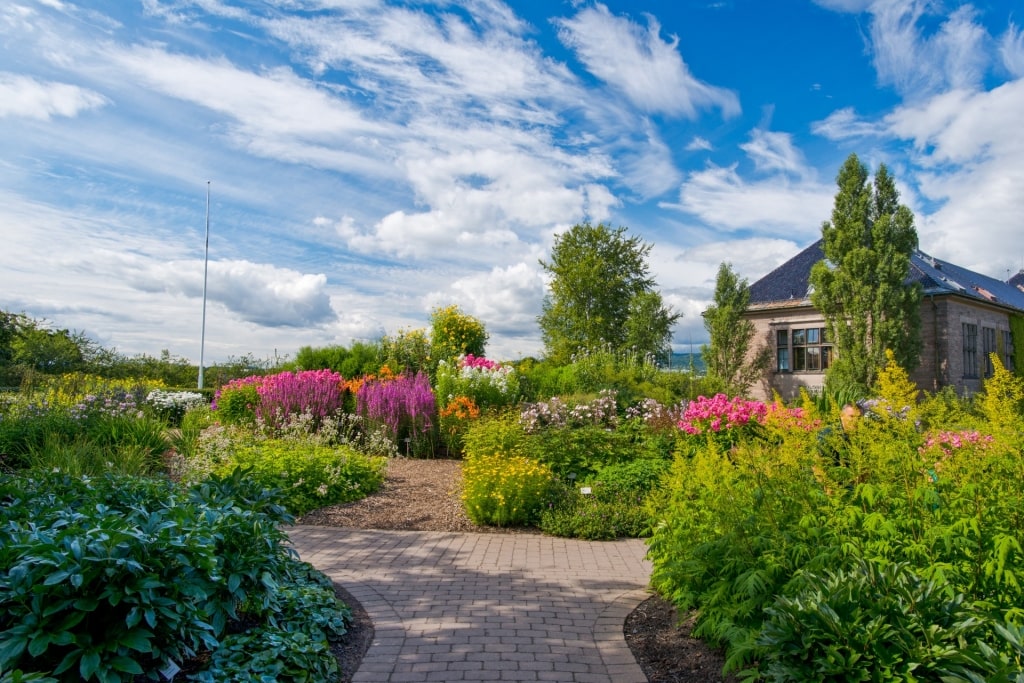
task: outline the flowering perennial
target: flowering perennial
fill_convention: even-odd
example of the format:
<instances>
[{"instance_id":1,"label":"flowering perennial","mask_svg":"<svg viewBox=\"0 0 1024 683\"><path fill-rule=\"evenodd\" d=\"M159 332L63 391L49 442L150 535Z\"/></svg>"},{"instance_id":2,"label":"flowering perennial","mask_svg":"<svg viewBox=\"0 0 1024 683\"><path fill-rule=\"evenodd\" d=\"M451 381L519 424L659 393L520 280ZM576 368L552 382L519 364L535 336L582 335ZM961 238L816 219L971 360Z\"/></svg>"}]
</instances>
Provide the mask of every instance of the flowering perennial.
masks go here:
<instances>
[{"instance_id":1,"label":"flowering perennial","mask_svg":"<svg viewBox=\"0 0 1024 683\"><path fill-rule=\"evenodd\" d=\"M344 378L338 373L328 370L313 370L294 373L284 372L267 376L257 386L259 401L255 409L257 418L270 427L276 426L293 413L310 413L315 421L331 415L341 408L344 388Z\"/></svg>"},{"instance_id":2,"label":"flowering perennial","mask_svg":"<svg viewBox=\"0 0 1024 683\"><path fill-rule=\"evenodd\" d=\"M357 413L365 418L385 425L396 440L406 435L412 438L428 433L433 425L433 418L437 411L435 398L427 376L421 371L414 375L404 374L390 381L371 380L364 383L357 394Z\"/></svg>"},{"instance_id":3,"label":"flowering perennial","mask_svg":"<svg viewBox=\"0 0 1024 683\"><path fill-rule=\"evenodd\" d=\"M443 360L439 362L437 372L437 390L442 403L446 403L461 395L471 397L480 408L492 407L511 404L516 400L519 392L518 378L513 368L483 357L468 354L459 357L453 364Z\"/></svg>"},{"instance_id":4,"label":"flowering perennial","mask_svg":"<svg viewBox=\"0 0 1024 683\"><path fill-rule=\"evenodd\" d=\"M596 426L614 429L618 423L618 417L615 390L607 389L601 391L598 397L590 402L570 405L555 397L543 402L525 404L520 414L520 422L527 433L535 433L546 427L560 428L571 427Z\"/></svg>"},{"instance_id":5,"label":"flowering perennial","mask_svg":"<svg viewBox=\"0 0 1024 683\"><path fill-rule=\"evenodd\" d=\"M759 401L749 401L739 397L732 398L720 393L710 398L701 396L689 403L679 423L679 427L688 434L696 435L716 432L759 422L766 414L766 405Z\"/></svg>"},{"instance_id":6,"label":"flowering perennial","mask_svg":"<svg viewBox=\"0 0 1024 683\"><path fill-rule=\"evenodd\" d=\"M994 440L994 436L974 431L941 431L930 435L918 450L922 457L935 473L941 472L945 463L959 453L984 451L990 447Z\"/></svg>"}]
</instances>

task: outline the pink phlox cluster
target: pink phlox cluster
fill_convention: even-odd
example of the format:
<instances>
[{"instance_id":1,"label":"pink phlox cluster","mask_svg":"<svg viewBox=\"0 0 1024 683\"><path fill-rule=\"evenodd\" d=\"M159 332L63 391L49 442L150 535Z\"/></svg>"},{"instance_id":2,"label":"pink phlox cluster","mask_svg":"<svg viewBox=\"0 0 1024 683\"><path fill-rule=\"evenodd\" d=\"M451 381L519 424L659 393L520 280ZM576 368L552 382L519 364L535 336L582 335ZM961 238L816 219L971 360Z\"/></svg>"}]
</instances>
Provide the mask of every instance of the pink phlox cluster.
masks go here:
<instances>
[{"instance_id":1,"label":"pink phlox cluster","mask_svg":"<svg viewBox=\"0 0 1024 683\"><path fill-rule=\"evenodd\" d=\"M293 414L309 413L314 419L321 419L335 413L342 407L344 392L344 379L339 373L324 369L320 370L301 371L296 373L284 372L264 377L262 382L257 384L257 392L260 398L259 404L255 407L257 418L273 428Z\"/></svg>"},{"instance_id":2,"label":"pink phlox cluster","mask_svg":"<svg viewBox=\"0 0 1024 683\"><path fill-rule=\"evenodd\" d=\"M701 396L688 404L679 423L679 427L688 434L694 435L721 431L742 426L751 423L759 423L766 413L766 407L763 402L746 400L740 397L731 398L720 393L710 398Z\"/></svg>"},{"instance_id":3,"label":"pink phlox cluster","mask_svg":"<svg viewBox=\"0 0 1024 683\"><path fill-rule=\"evenodd\" d=\"M412 437L429 432L433 424L433 416L437 413L436 399L427 375L419 371L414 375L404 374L389 381L369 380L362 385L357 394L357 413L365 418L384 424L397 440L402 426L407 426Z\"/></svg>"},{"instance_id":4,"label":"pink phlox cluster","mask_svg":"<svg viewBox=\"0 0 1024 683\"><path fill-rule=\"evenodd\" d=\"M951 457L963 448L975 448L981 450L987 449L994 442L994 437L990 435L981 433L975 430L966 430L962 431L943 431L929 436L919 449L919 453L927 459L929 455L938 457L938 461L935 463L936 467L943 461Z\"/></svg>"},{"instance_id":5,"label":"pink phlox cluster","mask_svg":"<svg viewBox=\"0 0 1024 683\"><path fill-rule=\"evenodd\" d=\"M472 354L466 354L460 358L460 363L462 367L466 367L491 371L497 370L502 366L498 362L479 356L475 356Z\"/></svg>"}]
</instances>

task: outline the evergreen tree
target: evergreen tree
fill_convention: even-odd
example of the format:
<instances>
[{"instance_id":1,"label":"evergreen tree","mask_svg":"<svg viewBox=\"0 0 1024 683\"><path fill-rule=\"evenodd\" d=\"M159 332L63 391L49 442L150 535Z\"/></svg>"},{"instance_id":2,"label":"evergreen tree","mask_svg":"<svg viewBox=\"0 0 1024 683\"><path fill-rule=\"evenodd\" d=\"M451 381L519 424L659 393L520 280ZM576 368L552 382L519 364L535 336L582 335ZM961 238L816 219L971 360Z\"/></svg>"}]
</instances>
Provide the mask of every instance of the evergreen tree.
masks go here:
<instances>
[{"instance_id":1,"label":"evergreen tree","mask_svg":"<svg viewBox=\"0 0 1024 683\"><path fill-rule=\"evenodd\" d=\"M838 187L831 219L822 225L824 259L813 267L810 278L812 303L823 314L837 354L828 372L828 381L867 389L873 385L878 373L886 365L885 350L891 348L898 364L908 371L917 366L920 352L920 286L907 284L911 255L918 243L913 214L905 205L899 204L899 195L885 165L880 165L872 186L869 182L867 169L854 154L847 159L836 178Z\"/></svg>"},{"instance_id":2,"label":"evergreen tree","mask_svg":"<svg viewBox=\"0 0 1024 683\"><path fill-rule=\"evenodd\" d=\"M709 344L702 346L701 351L708 376L720 382L731 395L742 395L764 374L771 360L771 349L764 345L748 360L748 355L754 340L755 326L752 321L744 319L742 315L748 306L750 297L748 282L737 275L730 264L723 262L720 266L717 275L713 304L703 313L704 325L710 336Z\"/></svg>"}]
</instances>

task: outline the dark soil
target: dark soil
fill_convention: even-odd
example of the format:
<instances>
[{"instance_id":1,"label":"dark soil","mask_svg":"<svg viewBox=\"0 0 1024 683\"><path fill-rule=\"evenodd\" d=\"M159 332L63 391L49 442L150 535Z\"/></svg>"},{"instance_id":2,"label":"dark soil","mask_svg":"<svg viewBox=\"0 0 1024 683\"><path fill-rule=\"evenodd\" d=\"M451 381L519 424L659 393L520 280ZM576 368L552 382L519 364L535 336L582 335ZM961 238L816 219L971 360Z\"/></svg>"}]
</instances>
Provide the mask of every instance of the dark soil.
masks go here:
<instances>
[{"instance_id":1,"label":"dark soil","mask_svg":"<svg viewBox=\"0 0 1024 683\"><path fill-rule=\"evenodd\" d=\"M360 501L315 511L299 519L300 524L369 529L510 533L537 532L531 529L504 529L476 526L466 517L459 497L461 485L461 462L456 460L425 460L396 458L389 461L386 480L380 491ZM675 608L659 596L653 595L629 615L624 624L624 634L628 644L650 683L735 683L735 677L722 675L724 658L721 652L690 636L693 620L692 614L680 619ZM366 612L342 586L336 586L337 595L353 610L353 620L347 635L333 647L342 671L342 682L348 683L373 639L373 626Z\"/></svg>"}]
</instances>

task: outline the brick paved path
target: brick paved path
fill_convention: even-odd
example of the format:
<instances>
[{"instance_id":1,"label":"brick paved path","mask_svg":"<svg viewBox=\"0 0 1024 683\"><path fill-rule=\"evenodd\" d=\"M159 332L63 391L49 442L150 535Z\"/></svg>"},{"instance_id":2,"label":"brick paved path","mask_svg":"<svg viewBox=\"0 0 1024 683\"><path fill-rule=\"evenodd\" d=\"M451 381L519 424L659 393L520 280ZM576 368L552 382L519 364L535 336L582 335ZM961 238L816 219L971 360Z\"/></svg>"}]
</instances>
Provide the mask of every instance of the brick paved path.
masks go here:
<instances>
[{"instance_id":1,"label":"brick paved path","mask_svg":"<svg viewBox=\"0 0 1024 683\"><path fill-rule=\"evenodd\" d=\"M609 683L642 683L647 681L623 639L623 620L645 597L650 572L643 541L591 542L528 534L477 534L407 531L371 531L299 526L288 533L302 558L342 584L369 612L375 628L374 640L354 678L354 682L483 681L551 681Z\"/></svg>"}]
</instances>

